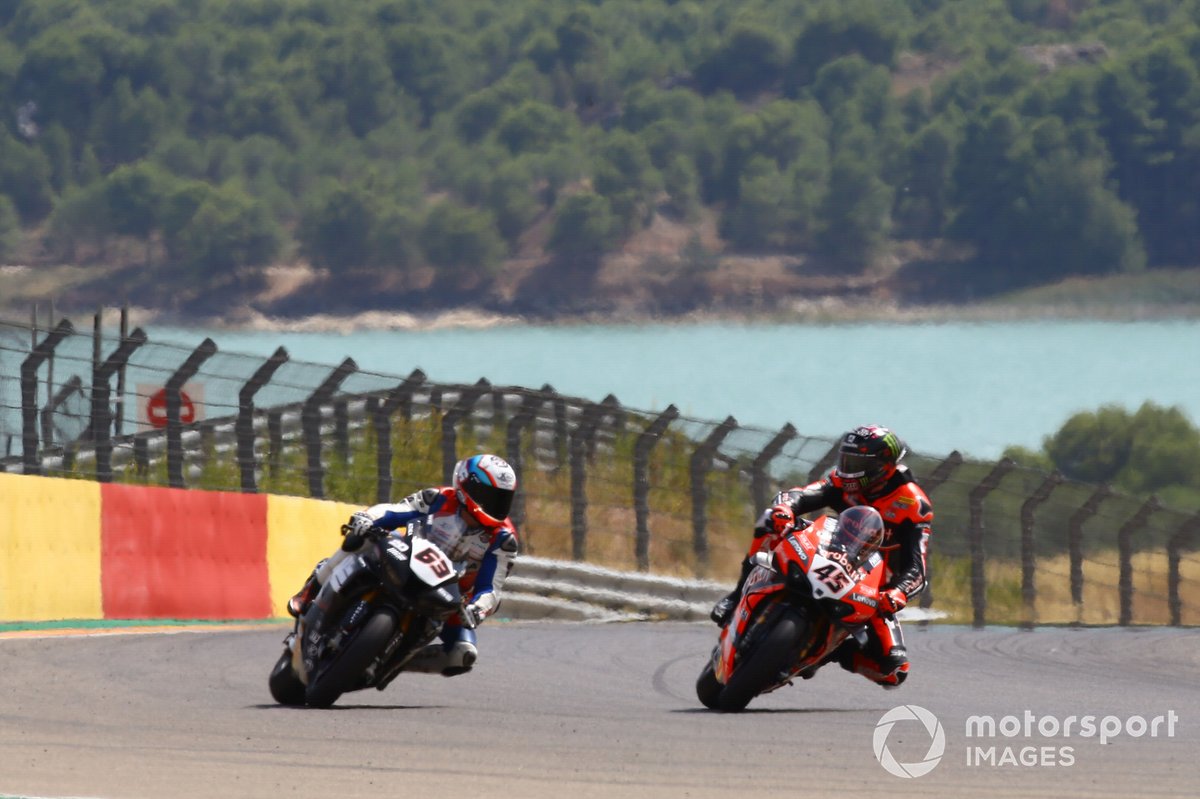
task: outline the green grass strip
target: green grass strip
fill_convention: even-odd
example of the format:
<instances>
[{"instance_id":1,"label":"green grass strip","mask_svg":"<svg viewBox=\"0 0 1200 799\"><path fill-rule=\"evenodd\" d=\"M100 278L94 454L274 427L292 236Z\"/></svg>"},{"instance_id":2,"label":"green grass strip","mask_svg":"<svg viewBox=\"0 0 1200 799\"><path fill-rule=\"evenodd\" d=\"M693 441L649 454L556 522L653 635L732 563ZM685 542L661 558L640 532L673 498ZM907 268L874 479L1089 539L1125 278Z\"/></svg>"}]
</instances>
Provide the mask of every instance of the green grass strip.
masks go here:
<instances>
[{"instance_id":1,"label":"green grass strip","mask_svg":"<svg viewBox=\"0 0 1200 799\"><path fill-rule=\"evenodd\" d=\"M109 629L113 628L159 626L165 627L174 626L184 627L195 626L211 626L216 627L230 625L261 624L272 622L269 619L217 620L161 619L81 619L79 620L60 620L29 622L0 622L0 632L63 629ZM1 794L0 799L8 799Z\"/></svg>"}]
</instances>

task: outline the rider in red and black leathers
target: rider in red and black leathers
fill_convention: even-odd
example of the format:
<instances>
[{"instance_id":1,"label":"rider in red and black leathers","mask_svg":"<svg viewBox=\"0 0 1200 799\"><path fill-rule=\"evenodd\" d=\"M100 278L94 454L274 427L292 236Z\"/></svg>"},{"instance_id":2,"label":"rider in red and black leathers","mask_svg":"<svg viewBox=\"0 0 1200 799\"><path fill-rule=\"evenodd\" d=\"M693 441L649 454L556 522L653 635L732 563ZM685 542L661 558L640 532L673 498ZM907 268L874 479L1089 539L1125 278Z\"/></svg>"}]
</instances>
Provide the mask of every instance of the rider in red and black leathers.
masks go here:
<instances>
[{"instance_id":1,"label":"rider in red and black leathers","mask_svg":"<svg viewBox=\"0 0 1200 799\"><path fill-rule=\"evenodd\" d=\"M781 492L759 518L737 588L717 603L712 612L713 620L723 626L732 614L757 551L770 548L793 528L799 515L828 507L838 512L854 505L869 505L877 509L884 519L886 535L882 548L887 559L888 573L879 595L879 613L869 626L867 645L860 648L852 637L832 656L845 668L887 687L897 687L907 676L909 665L900 627L894 615L925 587L925 561L933 515L930 499L906 467L897 464L907 451L902 442L887 428L866 425L842 436L837 467L823 480Z\"/></svg>"}]
</instances>

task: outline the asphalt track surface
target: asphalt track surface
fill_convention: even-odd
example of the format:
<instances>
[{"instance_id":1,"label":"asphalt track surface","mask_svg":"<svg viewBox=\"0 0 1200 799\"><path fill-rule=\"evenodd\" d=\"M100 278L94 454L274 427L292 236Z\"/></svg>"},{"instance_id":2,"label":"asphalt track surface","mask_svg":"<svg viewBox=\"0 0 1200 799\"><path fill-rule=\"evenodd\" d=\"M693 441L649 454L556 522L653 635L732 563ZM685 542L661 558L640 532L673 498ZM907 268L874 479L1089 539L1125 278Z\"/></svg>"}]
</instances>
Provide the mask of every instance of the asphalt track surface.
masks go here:
<instances>
[{"instance_id":1,"label":"asphalt track surface","mask_svg":"<svg viewBox=\"0 0 1200 799\"><path fill-rule=\"evenodd\" d=\"M693 683L716 637L710 623L603 624L492 622L480 630L482 657L474 672L458 678L404 674L386 690L346 695L329 711L273 706L265 683L286 628L279 624L251 630L0 640L0 795L147 799L418 796L543 797L692 797L853 795L1111 797L1196 796L1200 779L1200 631L1171 629L966 629L935 626L907 629L914 674L899 691L886 691L835 667L754 702L743 714L716 714L699 707ZM926 707L943 725L946 749L940 762L925 776L905 780L886 773L873 752L874 730L884 713L902 703ZM1101 745L1097 737L1030 735L966 738L968 716L1023 717L1029 710L1041 724L1089 714L1119 717L1123 730L1131 717L1177 716L1171 736L1161 723L1157 737L1125 735ZM927 755L932 736L916 721L900 721L883 741L898 763L918 762ZM967 764L973 745L1013 748L1014 759L1049 750L1056 765Z\"/></svg>"}]
</instances>

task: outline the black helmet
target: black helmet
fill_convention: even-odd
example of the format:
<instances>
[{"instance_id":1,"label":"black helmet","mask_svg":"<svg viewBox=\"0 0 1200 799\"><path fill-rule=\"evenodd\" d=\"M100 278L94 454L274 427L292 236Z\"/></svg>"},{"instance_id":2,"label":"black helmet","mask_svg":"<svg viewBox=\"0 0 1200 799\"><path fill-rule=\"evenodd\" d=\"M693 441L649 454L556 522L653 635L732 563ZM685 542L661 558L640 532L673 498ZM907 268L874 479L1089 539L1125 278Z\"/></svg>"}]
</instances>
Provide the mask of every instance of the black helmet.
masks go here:
<instances>
[{"instance_id":1,"label":"black helmet","mask_svg":"<svg viewBox=\"0 0 1200 799\"><path fill-rule=\"evenodd\" d=\"M841 441L835 474L840 480L844 489L849 490L869 491L881 485L895 474L897 465L907 452L905 445L894 433L885 427L869 425L857 428L845 434Z\"/></svg>"}]
</instances>

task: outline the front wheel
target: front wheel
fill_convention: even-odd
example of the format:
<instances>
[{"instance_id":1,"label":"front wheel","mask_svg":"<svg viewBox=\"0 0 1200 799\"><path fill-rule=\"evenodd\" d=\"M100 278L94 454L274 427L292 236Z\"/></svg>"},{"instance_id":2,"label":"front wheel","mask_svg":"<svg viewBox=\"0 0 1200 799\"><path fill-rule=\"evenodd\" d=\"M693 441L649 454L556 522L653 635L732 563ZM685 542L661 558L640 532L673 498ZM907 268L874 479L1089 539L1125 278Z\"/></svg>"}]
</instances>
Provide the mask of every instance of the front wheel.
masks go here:
<instances>
[{"instance_id":1,"label":"front wheel","mask_svg":"<svg viewBox=\"0 0 1200 799\"><path fill-rule=\"evenodd\" d=\"M726 712L740 712L760 693L776 684L791 665L808 627L807 622L792 612L783 612L772 628L753 650L741 661L727 681L717 701L717 708Z\"/></svg>"},{"instance_id":2,"label":"front wheel","mask_svg":"<svg viewBox=\"0 0 1200 799\"><path fill-rule=\"evenodd\" d=\"M390 612L385 610L376 614L366 621L360 630L335 657L333 661L317 679L309 684L306 694L306 702L310 707L329 708L343 693L356 687L364 670L368 667L391 638L397 628L397 618Z\"/></svg>"},{"instance_id":3,"label":"front wheel","mask_svg":"<svg viewBox=\"0 0 1200 799\"><path fill-rule=\"evenodd\" d=\"M703 705L710 709L719 709L719 701L723 688L716 678L711 658L698 677L696 684L696 690L697 696Z\"/></svg>"},{"instance_id":4,"label":"front wheel","mask_svg":"<svg viewBox=\"0 0 1200 799\"><path fill-rule=\"evenodd\" d=\"M285 649L272 670L269 679L269 686L272 697L281 705L290 706L304 706L306 698L306 689L293 668L292 663L293 656L291 650Z\"/></svg>"}]
</instances>

